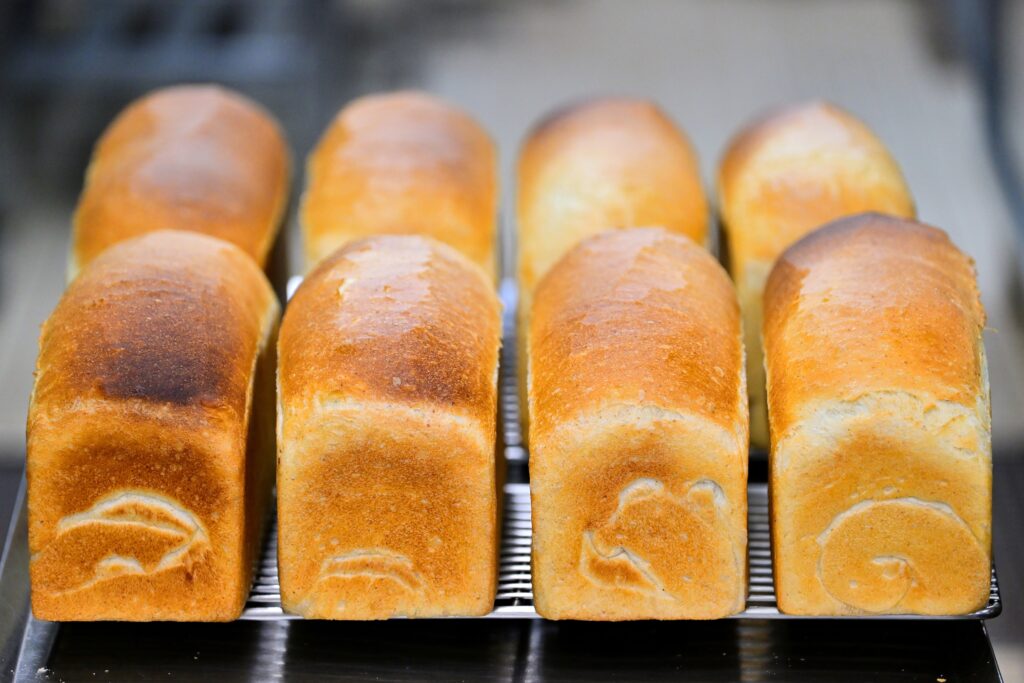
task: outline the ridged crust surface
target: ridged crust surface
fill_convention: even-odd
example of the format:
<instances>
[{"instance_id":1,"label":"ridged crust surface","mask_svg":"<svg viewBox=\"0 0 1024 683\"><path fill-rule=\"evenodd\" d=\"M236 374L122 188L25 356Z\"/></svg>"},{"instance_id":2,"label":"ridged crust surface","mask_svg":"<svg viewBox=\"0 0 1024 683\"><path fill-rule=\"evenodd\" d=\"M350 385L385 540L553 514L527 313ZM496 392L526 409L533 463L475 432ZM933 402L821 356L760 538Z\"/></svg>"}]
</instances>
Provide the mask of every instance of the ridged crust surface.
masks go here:
<instances>
[{"instance_id":1,"label":"ridged crust surface","mask_svg":"<svg viewBox=\"0 0 1024 683\"><path fill-rule=\"evenodd\" d=\"M519 286L528 296L547 271L570 249L584 239L607 229L655 226L687 236L702 244L707 240L709 216L697 158L690 141L658 106L643 99L607 98L578 103L552 113L534 129L523 146L517 172L517 219L519 246Z\"/></svg>"},{"instance_id":2,"label":"ridged crust surface","mask_svg":"<svg viewBox=\"0 0 1024 683\"><path fill-rule=\"evenodd\" d=\"M74 219L69 269L69 277L114 243L152 231L170 229L200 232L232 242L265 267L288 201L290 164L286 142L276 121L260 105L236 93L213 85L188 85L160 89L132 103L109 126L95 147Z\"/></svg>"},{"instance_id":3,"label":"ridged crust surface","mask_svg":"<svg viewBox=\"0 0 1024 683\"><path fill-rule=\"evenodd\" d=\"M279 565L284 608L311 618L380 619L396 616L480 615L492 609L496 584L497 504L495 453L498 349L500 342L500 305L483 271L449 247L426 237L386 236L351 243L319 266L304 282L291 301L282 326L279 347Z\"/></svg>"},{"instance_id":4,"label":"ridged crust surface","mask_svg":"<svg viewBox=\"0 0 1024 683\"><path fill-rule=\"evenodd\" d=\"M780 608L799 614L902 613L948 614L968 612L983 606L988 596L991 528L991 456L988 381L981 335L985 319L971 261L954 246L940 229L876 213L838 220L801 239L781 256L769 279L765 295L765 342L772 449L771 472L774 557Z\"/></svg>"},{"instance_id":5,"label":"ridged crust surface","mask_svg":"<svg viewBox=\"0 0 1024 683\"><path fill-rule=\"evenodd\" d=\"M414 234L432 237L454 247L485 270L492 279L496 277L497 263L496 249L498 200L497 151L487 132L469 114L437 98L419 92L398 92L359 98L340 111L323 136L307 162L307 187L302 201L301 222L304 235L307 270L311 269L341 246L358 239L385 234Z\"/></svg>"},{"instance_id":6,"label":"ridged crust surface","mask_svg":"<svg viewBox=\"0 0 1024 683\"><path fill-rule=\"evenodd\" d=\"M711 255L687 238L651 228L607 232L582 242L548 273L537 289L530 330L528 382L534 536L534 588L537 610L546 618L598 620L716 618L742 610L746 593L746 498L747 414L739 310L730 280Z\"/></svg>"},{"instance_id":7,"label":"ridged crust surface","mask_svg":"<svg viewBox=\"0 0 1024 683\"><path fill-rule=\"evenodd\" d=\"M193 233L162 231L116 245L99 257L71 284L43 328L28 421L28 464L32 602L36 617L51 620L230 620L240 614L251 580L253 558L273 477L273 398L273 343L279 307L264 276L248 256L228 243Z\"/></svg>"},{"instance_id":8,"label":"ridged crust surface","mask_svg":"<svg viewBox=\"0 0 1024 683\"><path fill-rule=\"evenodd\" d=\"M808 232L834 219L873 210L902 217L914 217L914 204L901 172L885 146L862 121L832 104L813 101L774 112L744 128L732 141L719 168L718 185L720 205L728 246L730 271L737 285L744 320L748 381L751 398L751 434L755 445L767 446L767 428L761 336L763 288L769 272L779 253Z\"/></svg>"}]
</instances>

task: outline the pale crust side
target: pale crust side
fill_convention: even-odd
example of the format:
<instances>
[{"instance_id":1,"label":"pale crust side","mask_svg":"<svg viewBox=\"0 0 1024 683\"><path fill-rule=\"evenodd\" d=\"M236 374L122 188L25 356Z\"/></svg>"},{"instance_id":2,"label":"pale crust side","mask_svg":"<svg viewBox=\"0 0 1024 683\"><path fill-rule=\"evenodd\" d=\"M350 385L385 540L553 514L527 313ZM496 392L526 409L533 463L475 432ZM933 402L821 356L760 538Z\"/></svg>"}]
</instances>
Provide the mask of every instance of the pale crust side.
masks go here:
<instances>
[{"instance_id":1,"label":"pale crust side","mask_svg":"<svg viewBox=\"0 0 1024 683\"><path fill-rule=\"evenodd\" d=\"M730 271L737 286L744 317L748 380L751 402L751 432L754 445L767 446L767 426L761 334L763 289L767 275L780 252L807 233L830 220L871 210L903 217L914 217L914 203L898 166L883 144L863 122L836 106L821 102L811 102L776 111L744 128L732 141L719 168L718 189L721 212L728 245Z\"/></svg>"},{"instance_id":2,"label":"pale crust side","mask_svg":"<svg viewBox=\"0 0 1024 683\"><path fill-rule=\"evenodd\" d=\"M273 343L279 308L265 277L247 255L221 240L185 232L157 232L113 246L73 281L43 328L28 421L29 533L33 611L46 620L162 620L225 621L239 616L251 581L253 561L273 479L273 434L264 427L272 418Z\"/></svg>"},{"instance_id":3,"label":"pale crust side","mask_svg":"<svg viewBox=\"0 0 1024 683\"><path fill-rule=\"evenodd\" d=\"M971 263L938 228L874 213L835 221L801 240L782 255L769 278L765 296L765 342L772 443L771 473L773 542L779 605L784 611L803 614L897 613L956 614L981 608L988 596L991 532L991 453L988 384L981 336L985 319Z\"/></svg>"},{"instance_id":4,"label":"pale crust side","mask_svg":"<svg viewBox=\"0 0 1024 683\"><path fill-rule=\"evenodd\" d=\"M307 185L299 214L305 243L306 267L310 270L340 247L357 239L386 234L416 234L434 238L462 252L495 280L497 273L498 172L496 147L487 133L471 115L437 98L419 92L399 92L358 98L339 112L307 161Z\"/></svg>"},{"instance_id":5,"label":"pale crust side","mask_svg":"<svg viewBox=\"0 0 1024 683\"><path fill-rule=\"evenodd\" d=\"M338 251L306 279L289 304L279 341L279 565L284 609L316 619L381 619L397 616L482 615L492 609L497 578L497 476L495 460L498 354L500 342L500 305L484 272L454 250L429 238L390 236L358 241Z\"/></svg>"},{"instance_id":6,"label":"pale crust side","mask_svg":"<svg viewBox=\"0 0 1024 683\"><path fill-rule=\"evenodd\" d=\"M529 335L528 395L530 404L531 482L534 530L534 589L537 609L546 618L595 620L717 618L743 610L746 591L746 531L747 411L738 303L727 275L709 254L691 240L659 229L633 229L603 233L576 246L543 280L537 290Z\"/></svg>"},{"instance_id":7,"label":"pale crust side","mask_svg":"<svg viewBox=\"0 0 1024 683\"><path fill-rule=\"evenodd\" d=\"M145 233L165 229L195 231L232 242L264 267L282 220L289 193L290 158L280 127L270 114L250 99L217 86L177 86L158 90L132 103L111 123L97 144L86 174L85 185L74 216L68 280L110 245Z\"/></svg>"}]
</instances>

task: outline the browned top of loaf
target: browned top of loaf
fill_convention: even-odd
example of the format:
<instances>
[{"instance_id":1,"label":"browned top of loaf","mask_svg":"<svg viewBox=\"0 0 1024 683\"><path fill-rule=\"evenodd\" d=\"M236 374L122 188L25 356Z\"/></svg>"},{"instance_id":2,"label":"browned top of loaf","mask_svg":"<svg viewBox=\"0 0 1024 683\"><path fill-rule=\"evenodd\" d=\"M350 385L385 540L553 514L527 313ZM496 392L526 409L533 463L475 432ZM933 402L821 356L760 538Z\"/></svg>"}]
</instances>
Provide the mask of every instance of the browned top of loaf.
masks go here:
<instances>
[{"instance_id":1,"label":"browned top of loaf","mask_svg":"<svg viewBox=\"0 0 1024 683\"><path fill-rule=\"evenodd\" d=\"M972 261L954 246L943 231L917 222L878 214L865 214L836 221L806 236L783 253L771 273L765 293L764 337L769 370L769 403L773 435L783 434L819 398L853 401L872 391L897 391L913 393L939 401L953 401L975 410L981 390L981 334L985 321Z\"/></svg>"},{"instance_id":2,"label":"browned top of loaf","mask_svg":"<svg viewBox=\"0 0 1024 683\"><path fill-rule=\"evenodd\" d=\"M913 218L914 204L899 167L881 140L859 119L835 105L816 101L789 107L773 112L744 128L732 141L721 163L718 180L723 219L729 237L734 269L751 259L772 263L781 251L811 230L831 220L867 211L876 211Z\"/></svg>"},{"instance_id":3,"label":"browned top of loaf","mask_svg":"<svg viewBox=\"0 0 1024 683\"><path fill-rule=\"evenodd\" d=\"M518 161L517 214L520 244L521 286L531 290L558 259L579 241L605 229L656 226L688 236L702 244L707 236L708 208L696 155L687 137L657 105L646 100L623 98L600 98L568 106L547 117L529 134Z\"/></svg>"},{"instance_id":4,"label":"browned top of loaf","mask_svg":"<svg viewBox=\"0 0 1024 683\"><path fill-rule=\"evenodd\" d=\"M500 305L483 271L453 249L434 240L416 236L383 236L355 242L335 253L308 276L290 302L282 324L279 345L279 389L292 406L310 406L331 400L392 403L442 410L481 421L493 419L495 371L500 340Z\"/></svg>"},{"instance_id":5,"label":"browned top of loaf","mask_svg":"<svg viewBox=\"0 0 1024 683\"><path fill-rule=\"evenodd\" d=\"M553 268L537 287L530 333L530 401L533 430L540 434L565 422L610 405L643 406L697 416L734 432L746 399L741 390L743 356L738 305L731 282L716 260L690 239L653 228L604 232L581 243Z\"/></svg>"},{"instance_id":6,"label":"browned top of loaf","mask_svg":"<svg viewBox=\"0 0 1024 683\"><path fill-rule=\"evenodd\" d=\"M115 245L94 261L71 283L42 330L30 418L58 418L61 412L101 405L106 408L160 415L166 419L187 424L210 420L244 425L250 381L258 347L278 306L267 280L252 260L238 248L220 240L189 232L161 231Z\"/></svg>"},{"instance_id":7,"label":"browned top of loaf","mask_svg":"<svg viewBox=\"0 0 1024 683\"><path fill-rule=\"evenodd\" d=\"M486 132L471 115L444 101L420 92L398 92L359 98L340 111L325 133L308 161L308 184L302 207L302 224L308 242L337 231L355 239L383 234L417 234L433 237L455 248L489 272L494 269L498 186L495 146ZM310 252L310 259L327 256Z\"/></svg>"},{"instance_id":8,"label":"browned top of loaf","mask_svg":"<svg viewBox=\"0 0 1024 683\"><path fill-rule=\"evenodd\" d=\"M261 106L238 94L214 85L194 85L163 88L133 102L107 128L94 151L74 220L72 270L77 270L112 244L143 233L163 229L191 230L215 236L235 244L263 265L275 237L288 195L289 159L285 141L275 120Z\"/></svg>"}]
</instances>

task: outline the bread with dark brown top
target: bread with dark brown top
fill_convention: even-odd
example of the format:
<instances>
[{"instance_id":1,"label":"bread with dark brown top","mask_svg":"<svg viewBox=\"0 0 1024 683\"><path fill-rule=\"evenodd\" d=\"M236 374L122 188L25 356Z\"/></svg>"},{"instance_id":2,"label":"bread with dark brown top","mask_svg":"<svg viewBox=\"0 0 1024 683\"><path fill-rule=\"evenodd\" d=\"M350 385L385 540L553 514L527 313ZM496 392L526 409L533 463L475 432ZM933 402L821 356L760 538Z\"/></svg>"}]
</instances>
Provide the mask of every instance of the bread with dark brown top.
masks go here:
<instances>
[{"instance_id":1,"label":"bread with dark brown top","mask_svg":"<svg viewBox=\"0 0 1024 683\"><path fill-rule=\"evenodd\" d=\"M93 261L70 285L42 330L35 385L29 409L27 462L32 604L36 617L48 620L227 621L240 615L251 583L253 564L273 480L273 354L279 307L264 274L245 253L224 241L189 232L161 231L117 244Z\"/></svg>"}]
</instances>

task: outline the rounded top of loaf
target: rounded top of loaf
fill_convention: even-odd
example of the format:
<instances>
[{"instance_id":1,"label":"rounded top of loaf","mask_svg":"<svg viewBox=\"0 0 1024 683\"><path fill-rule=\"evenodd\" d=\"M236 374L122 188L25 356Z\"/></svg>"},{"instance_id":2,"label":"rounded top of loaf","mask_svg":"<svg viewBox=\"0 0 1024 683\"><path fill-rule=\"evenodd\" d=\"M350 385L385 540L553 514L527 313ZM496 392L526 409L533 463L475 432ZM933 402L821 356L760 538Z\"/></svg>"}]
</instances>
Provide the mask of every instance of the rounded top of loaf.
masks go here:
<instances>
[{"instance_id":1,"label":"rounded top of loaf","mask_svg":"<svg viewBox=\"0 0 1024 683\"><path fill-rule=\"evenodd\" d=\"M734 272L741 272L749 261L772 263L781 251L808 232L830 220L871 210L911 218L915 212L912 197L900 170L887 148L862 121L831 103L816 101L787 107L768 114L743 128L730 143L719 169L718 185L723 222L728 236Z\"/></svg>"},{"instance_id":2,"label":"rounded top of loaf","mask_svg":"<svg viewBox=\"0 0 1024 683\"><path fill-rule=\"evenodd\" d=\"M709 213L696 154L688 138L656 104L647 100L626 98L599 98L569 105L544 118L531 132L523 145L518 164L517 210L520 256L520 286L529 294L546 272L578 242L605 229L656 226L688 236L703 245L707 237Z\"/></svg>"},{"instance_id":3,"label":"rounded top of loaf","mask_svg":"<svg viewBox=\"0 0 1024 683\"><path fill-rule=\"evenodd\" d=\"M263 273L245 253L227 242L200 234L177 231L159 231L116 244L90 263L69 286L42 329L30 417L55 417L67 410L89 409L89 405L104 405L106 409L149 413L172 420L225 419L244 426L255 359L262 344L267 343L278 312L278 303Z\"/></svg>"},{"instance_id":4,"label":"rounded top of loaf","mask_svg":"<svg viewBox=\"0 0 1024 683\"><path fill-rule=\"evenodd\" d=\"M536 289L529 335L528 385L532 437L606 408L629 407L644 411L693 415L720 426L746 447L747 403L739 311L733 284L715 259L692 240L657 227L604 232L577 245L548 273Z\"/></svg>"},{"instance_id":5,"label":"rounded top of loaf","mask_svg":"<svg viewBox=\"0 0 1024 683\"><path fill-rule=\"evenodd\" d=\"M799 240L781 255L769 277L764 297L764 337L773 443L799 420L811 414L824 400L855 403L872 392L900 392L918 395L935 402L953 402L985 413L987 398L984 375L984 354L981 337L985 319L971 259L956 248L942 230L915 221L878 214L865 214L834 221Z\"/></svg>"},{"instance_id":6,"label":"rounded top of loaf","mask_svg":"<svg viewBox=\"0 0 1024 683\"><path fill-rule=\"evenodd\" d=\"M495 250L498 193L497 150L488 133L469 113L443 100L421 92L404 91L360 97L344 107L330 124L307 162L308 185L300 209L309 269L351 240L382 234L416 234L435 238L460 251L493 277L496 269Z\"/></svg>"},{"instance_id":7,"label":"rounded top of loaf","mask_svg":"<svg viewBox=\"0 0 1024 683\"><path fill-rule=\"evenodd\" d=\"M274 241L287 200L290 162L286 143L278 123L264 108L240 94L215 85L182 85L157 90L131 103L110 124L95 147L74 219L72 252L69 272L71 276L111 244L160 229L189 230L218 237L238 246L263 266Z\"/></svg>"},{"instance_id":8,"label":"rounded top of loaf","mask_svg":"<svg viewBox=\"0 0 1024 683\"><path fill-rule=\"evenodd\" d=\"M496 409L496 373L501 332L500 304L485 273L457 251L433 239L417 236L380 236L351 243L327 259L308 276L293 296L282 322L279 345L279 393L285 410L309 411L333 402L356 404L398 403L414 409L452 413L486 424Z\"/></svg>"}]
</instances>

